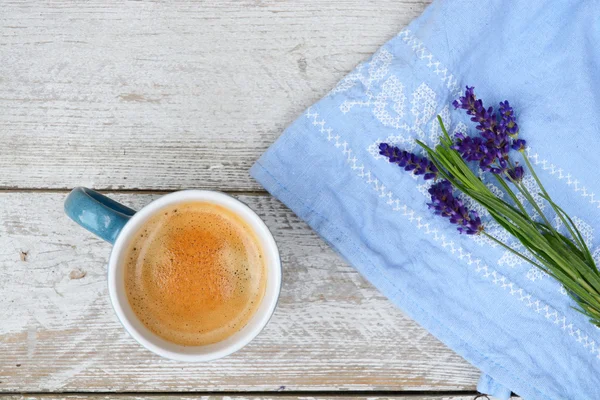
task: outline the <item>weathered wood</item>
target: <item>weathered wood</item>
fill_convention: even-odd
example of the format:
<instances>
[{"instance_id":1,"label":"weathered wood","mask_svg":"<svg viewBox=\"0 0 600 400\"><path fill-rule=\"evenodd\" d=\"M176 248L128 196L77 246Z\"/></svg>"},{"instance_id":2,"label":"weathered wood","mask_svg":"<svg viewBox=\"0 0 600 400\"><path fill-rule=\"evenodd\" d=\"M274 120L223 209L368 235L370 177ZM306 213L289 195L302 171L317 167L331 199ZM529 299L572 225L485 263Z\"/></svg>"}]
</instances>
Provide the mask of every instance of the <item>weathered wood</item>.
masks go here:
<instances>
[{"instance_id":1,"label":"weathered wood","mask_svg":"<svg viewBox=\"0 0 600 400\"><path fill-rule=\"evenodd\" d=\"M98 0L86 1L53 1L3 2L0 20L0 188L69 188L81 185L99 188L126 189L174 189L198 187L240 191L259 189L246 170L301 111L327 93L339 79L422 12L429 1L409 0L344 1L300 0L220 0L164 2L131 2Z\"/></svg>"},{"instance_id":2,"label":"weathered wood","mask_svg":"<svg viewBox=\"0 0 600 400\"><path fill-rule=\"evenodd\" d=\"M284 269L284 281L280 303L274 317L260 336L242 351L219 361L203 364L184 364L162 359L149 353L129 338L115 317L107 296L106 265L110 247L70 221L63 213L62 204L66 193L0 193L0 392L45 391L228 391L345 390L474 390L478 375L476 370L405 316L346 264L302 222L277 201L266 195L241 196L267 223L279 243ZM119 194L112 197L136 208L158 196L150 194Z\"/></svg>"},{"instance_id":3,"label":"weathered wood","mask_svg":"<svg viewBox=\"0 0 600 400\"><path fill-rule=\"evenodd\" d=\"M3 3L0 21L0 188L64 188L80 185L102 188L167 190L194 187L239 191L259 189L246 170L304 108L321 97L342 77L422 11L429 1L392 0L331 2L313 1L189 1L174 3L93 2L64 2ZM143 350L126 335L113 314L106 294L105 265L110 247L79 229L62 215L62 193L0 193L0 392L43 391L76 391L397 390L473 390L478 372L399 312L278 202L265 196L242 196L267 222L279 240L285 269L284 289L277 313L263 334L242 352L214 363L195 365L165 361ZM116 195L137 207L150 201L155 195ZM9 396L10 399L54 399L65 395ZM415 399L467 399L473 396L410 396ZM123 399L173 399L181 396L117 396ZM116 395L67 396L72 399L108 399ZM194 399L222 398L190 395ZM226 397L230 400L263 396Z\"/></svg>"}]
</instances>

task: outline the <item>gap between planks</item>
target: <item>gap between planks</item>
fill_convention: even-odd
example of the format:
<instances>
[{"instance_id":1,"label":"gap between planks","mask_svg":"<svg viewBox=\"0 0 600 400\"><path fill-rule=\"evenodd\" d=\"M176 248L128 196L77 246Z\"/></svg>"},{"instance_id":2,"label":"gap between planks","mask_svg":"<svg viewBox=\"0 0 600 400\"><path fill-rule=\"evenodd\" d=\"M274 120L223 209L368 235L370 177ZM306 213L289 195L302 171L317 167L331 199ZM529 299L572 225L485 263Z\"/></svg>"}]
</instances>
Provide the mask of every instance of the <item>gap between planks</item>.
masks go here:
<instances>
[{"instance_id":1,"label":"gap between planks","mask_svg":"<svg viewBox=\"0 0 600 400\"><path fill-rule=\"evenodd\" d=\"M129 397L140 396L155 397L182 396L251 397L261 396L275 398L286 398L288 399L298 397L308 398L331 397L338 398L351 397L355 398L360 397L378 398L385 397L406 397L429 396L477 396L482 394L472 390L454 390L444 391L410 390L406 391L390 390L349 390L345 391L325 390L296 390L294 391L282 391L278 392L262 391L148 391L123 391L119 392L101 391L88 392L84 391L46 392L31 391L13 392L6 392L0 391L0 396L15 396L19 395L28 396L56 396L60 395L69 396L88 396L92 397L109 396Z\"/></svg>"},{"instance_id":2,"label":"gap between planks","mask_svg":"<svg viewBox=\"0 0 600 400\"><path fill-rule=\"evenodd\" d=\"M82 400L88 399L99 400L107 399L136 400L148 399L157 400L172 400L176 399L187 400L206 400L210 399L223 400L267 399L278 400L322 400L326 399L339 400L359 400L363 399L374 400L392 399L403 400L458 400L493 399L477 392L467 391L435 392L354 392L350 393L330 392L297 392L283 393L255 392L184 392L166 392L162 393L148 392L110 393L111 392L99 393L74 392L68 393L38 393L0 394L0 400L31 400L35 399L44 400L59 399ZM513 400L518 400L518 397L512 397Z\"/></svg>"},{"instance_id":3,"label":"gap between planks","mask_svg":"<svg viewBox=\"0 0 600 400\"><path fill-rule=\"evenodd\" d=\"M224 190L220 190L198 187L200 188L187 188L168 190L127 189L89 188L102 193L117 194L149 194L158 195L167 194L178 191L187 190L203 190L216 191L228 194L244 196L259 196L270 195L266 190L234 190L228 189ZM73 188L28 188L6 187L0 187L0 194L11 193L69 193Z\"/></svg>"}]
</instances>

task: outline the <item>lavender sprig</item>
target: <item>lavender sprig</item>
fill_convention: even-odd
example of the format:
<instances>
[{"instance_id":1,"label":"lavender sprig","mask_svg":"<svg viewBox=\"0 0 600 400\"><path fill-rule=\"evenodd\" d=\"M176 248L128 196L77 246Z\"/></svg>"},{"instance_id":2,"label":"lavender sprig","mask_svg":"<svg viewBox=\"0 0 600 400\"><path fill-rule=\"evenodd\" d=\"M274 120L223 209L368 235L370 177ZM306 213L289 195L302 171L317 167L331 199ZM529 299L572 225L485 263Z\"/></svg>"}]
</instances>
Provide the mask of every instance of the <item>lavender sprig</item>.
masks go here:
<instances>
[{"instance_id":1,"label":"lavender sprig","mask_svg":"<svg viewBox=\"0 0 600 400\"><path fill-rule=\"evenodd\" d=\"M424 180L436 179L438 171L435 165L425 157L421 157L415 154L399 149L398 147L392 146L386 143L381 143L379 146L379 153L389 159L389 162L396 164L401 167L406 171L412 171L415 176L423 175Z\"/></svg>"},{"instance_id":2,"label":"lavender sprig","mask_svg":"<svg viewBox=\"0 0 600 400\"><path fill-rule=\"evenodd\" d=\"M470 235L478 234L483 231L483 225L479 216L476 211L468 210L462 201L454 196L452 185L446 180L442 180L433 184L428 191L431 197L431 202L428 204L429 208L433 209L435 214L449 219L450 223L458 225L458 232ZM425 180L433 179L437 178L438 168L428 159L390 145L386 143L379 144L380 154L386 157L390 163L396 164L405 170L411 172L416 175L422 175Z\"/></svg>"},{"instance_id":3,"label":"lavender sprig","mask_svg":"<svg viewBox=\"0 0 600 400\"><path fill-rule=\"evenodd\" d=\"M476 98L474 91L474 87L466 87L465 95L461 97L453 102L455 109L464 109L468 115L472 116L471 121L479 123L475 128L479 130L485 135L486 138L493 138L496 134L497 119L492 107L486 109L483 104L482 100Z\"/></svg>"},{"instance_id":4,"label":"lavender sprig","mask_svg":"<svg viewBox=\"0 0 600 400\"><path fill-rule=\"evenodd\" d=\"M432 185L428 191L431 196L431 203L428 203L429 208L433 209L435 214L449 219L450 223L458 225L458 232L470 235L475 235L481 233L484 229L481 219L476 211L467 209L462 201L453 195L453 189L451 183L446 180L441 180Z\"/></svg>"}]
</instances>

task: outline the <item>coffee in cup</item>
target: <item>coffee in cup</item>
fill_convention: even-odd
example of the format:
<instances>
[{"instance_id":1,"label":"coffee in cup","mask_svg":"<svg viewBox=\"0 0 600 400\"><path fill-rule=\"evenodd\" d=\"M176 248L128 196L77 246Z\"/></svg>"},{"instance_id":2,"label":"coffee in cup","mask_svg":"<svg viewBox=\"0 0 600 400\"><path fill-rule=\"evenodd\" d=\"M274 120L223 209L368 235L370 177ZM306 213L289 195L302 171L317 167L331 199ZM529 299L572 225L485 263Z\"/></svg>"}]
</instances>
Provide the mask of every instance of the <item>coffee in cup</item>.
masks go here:
<instances>
[{"instance_id":1,"label":"coffee in cup","mask_svg":"<svg viewBox=\"0 0 600 400\"><path fill-rule=\"evenodd\" d=\"M125 262L125 289L129 303L136 316L150 331L168 341L185 346L203 346L221 341L231 336L243 328L257 311L265 292L267 276L263 252L259 239L249 225L239 216L222 206L208 202L192 201L187 203L172 204L158 211L139 228L130 242Z\"/></svg>"}]
</instances>

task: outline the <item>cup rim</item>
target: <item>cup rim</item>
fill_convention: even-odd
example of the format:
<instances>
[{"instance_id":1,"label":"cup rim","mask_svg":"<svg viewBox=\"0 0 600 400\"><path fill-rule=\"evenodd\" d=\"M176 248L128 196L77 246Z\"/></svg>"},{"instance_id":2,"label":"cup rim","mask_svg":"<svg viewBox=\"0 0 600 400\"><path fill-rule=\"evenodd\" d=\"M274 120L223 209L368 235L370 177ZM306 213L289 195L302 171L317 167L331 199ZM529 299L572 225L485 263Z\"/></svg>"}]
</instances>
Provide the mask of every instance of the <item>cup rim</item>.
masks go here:
<instances>
[{"instance_id":1,"label":"cup rim","mask_svg":"<svg viewBox=\"0 0 600 400\"><path fill-rule=\"evenodd\" d=\"M148 204L135 213L125 225L119 234L114 244L109 258L108 269L108 280L109 296L114 310L119 320L129 335L145 348L162 357L177 361L192 362L202 362L214 360L225 357L241 349L251 342L264 328L270 320L276 308L280 296L282 276L281 262L278 247L272 234L264 222L249 206L228 194L216 191L188 189L174 192L164 195ZM149 340L137 330L127 316L118 297L119 292L116 267L128 239L145 220L167 205L187 201L206 201L227 207L253 226L255 233L266 245L263 249L265 256L271 261L266 265L267 271L274 269L275 277L267 310L261 317L242 337L223 348L213 351L207 351L200 354L166 349ZM255 314L244 328L236 333L236 335L245 329L259 315ZM189 349L208 347L206 346L179 346ZM266 301L267 292L261 301ZM271 282L267 282L267 290Z\"/></svg>"}]
</instances>

